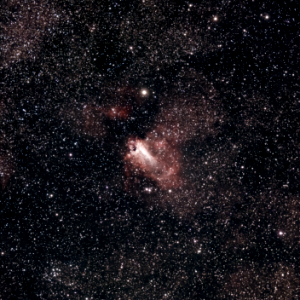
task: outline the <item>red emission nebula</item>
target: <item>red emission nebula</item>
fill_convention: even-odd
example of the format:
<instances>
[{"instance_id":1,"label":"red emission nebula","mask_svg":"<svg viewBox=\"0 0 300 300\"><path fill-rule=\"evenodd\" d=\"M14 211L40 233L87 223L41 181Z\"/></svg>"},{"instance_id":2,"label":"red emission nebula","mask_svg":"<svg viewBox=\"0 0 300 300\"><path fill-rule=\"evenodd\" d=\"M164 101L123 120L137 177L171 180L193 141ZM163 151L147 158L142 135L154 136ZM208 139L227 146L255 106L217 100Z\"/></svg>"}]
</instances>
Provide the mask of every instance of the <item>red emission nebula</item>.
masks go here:
<instances>
[{"instance_id":1,"label":"red emission nebula","mask_svg":"<svg viewBox=\"0 0 300 300\"><path fill-rule=\"evenodd\" d=\"M152 129L149 130L144 139L132 136L127 140L127 151L124 157L125 163L125 172L126 178L125 185L125 189L135 193L141 189L142 182L151 186L157 187L161 190L170 190L178 188L185 189L189 186L191 187L183 176L181 148L186 141L194 138L203 139L209 135L216 134L215 122L220 119L220 115L216 111L216 106L212 104L211 100L209 104L201 95L198 99L187 99L184 97L174 97L170 104L169 101L163 102L161 111L157 116ZM144 189L150 193L150 187Z\"/></svg>"},{"instance_id":2,"label":"red emission nebula","mask_svg":"<svg viewBox=\"0 0 300 300\"><path fill-rule=\"evenodd\" d=\"M212 99L207 99L201 95L193 99L182 95L180 96L172 95L172 102L162 99L162 106L161 111L157 116L153 126L146 135L145 139L134 137L130 137L127 142L127 151L124 158L125 162L125 171L126 179L125 186L126 190L136 191L140 182L146 178L150 180L152 184L157 186L162 190L167 190L186 187L188 184L183 176L181 148L187 140L197 138L202 140L209 135L214 135L217 131L215 125L216 121L220 119L220 115L217 111L217 106L213 103Z\"/></svg>"},{"instance_id":3,"label":"red emission nebula","mask_svg":"<svg viewBox=\"0 0 300 300\"><path fill-rule=\"evenodd\" d=\"M154 121L142 138L129 132L129 136L125 142L125 150L122 155L124 162L124 170L125 178L124 187L126 191L134 195L151 193L151 191L160 191L160 202L179 202L185 201L180 195L186 194L193 194L193 187L184 176L183 157L181 150L186 141L195 139L202 140L217 133L216 122L222 121L222 116L219 105L213 96L199 92L198 95L190 97L184 94L172 94L166 95L160 99L160 111L156 116ZM111 122L120 121L127 123L131 118L133 112L142 104L141 93L131 87L126 86L116 89L107 96L108 101L104 101L101 106L94 104L85 105L80 118L81 130L86 134L102 139L111 134L110 129L105 125L107 120ZM169 193L176 190L178 195L171 201ZM214 89L209 90L214 95ZM166 191L168 196L162 196ZM147 95L143 101L147 101Z\"/></svg>"},{"instance_id":4,"label":"red emission nebula","mask_svg":"<svg viewBox=\"0 0 300 300\"><path fill-rule=\"evenodd\" d=\"M103 105L100 106L94 103L85 105L78 121L79 122L78 126L82 132L91 136L98 138L103 138L108 134L108 130L105 126L105 121L109 120L114 121L118 120L122 120L126 121L131 114L135 108L141 104L141 99L137 91L133 88L129 86L123 86L123 87L114 89L112 90L104 91L105 99Z\"/></svg>"},{"instance_id":5,"label":"red emission nebula","mask_svg":"<svg viewBox=\"0 0 300 300\"><path fill-rule=\"evenodd\" d=\"M131 184L135 177L145 177L155 181L160 188L163 189L175 188L181 185L180 172L180 153L178 149L164 138L163 139L159 138L151 131L144 140L133 137L129 138L127 145L128 151L125 157L125 173L127 178L126 185L126 190Z\"/></svg>"}]
</instances>

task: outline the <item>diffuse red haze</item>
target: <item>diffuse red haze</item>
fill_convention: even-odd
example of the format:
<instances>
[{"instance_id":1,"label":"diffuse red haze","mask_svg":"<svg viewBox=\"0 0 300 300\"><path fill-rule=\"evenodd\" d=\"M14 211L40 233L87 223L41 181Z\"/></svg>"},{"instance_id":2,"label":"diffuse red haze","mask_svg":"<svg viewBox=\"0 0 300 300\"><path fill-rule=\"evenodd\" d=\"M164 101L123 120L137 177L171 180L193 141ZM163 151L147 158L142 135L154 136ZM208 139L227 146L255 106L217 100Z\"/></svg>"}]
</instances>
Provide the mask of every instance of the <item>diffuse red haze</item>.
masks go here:
<instances>
[{"instance_id":1,"label":"diffuse red haze","mask_svg":"<svg viewBox=\"0 0 300 300\"><path fill-rule=\"evenodd\" d=\"M136 137L129 137L127 144L127 152L125 156L125 172L127 177L126 188L129 189L129 183L134 181L132 177L139 177L143 176L148 178L155 182L159 188L163 189L176 188L182 186L185 181L182 177L181 162L181 146L188 140L195 138L203 139L209 135L213 135L217 132L215 124L219 117L216 113L215 107L207 104L206 100L202 99L197 99L197 101L193 101L182 99L176 99L173 103L163 107L160 114L157 115L156 121L152 130L148 132L145 139L141 139Z\"/></svg>"},{"instance_id":2,"label":"diffuse red haze","mask_svg":"<svg viewBox=\"0 0 300 300\"><path fill-rule=\"evenodd\" d=\"M144 138L136 137L129 137L126 144L127 150L124 156L125 168L125 189L130 193L142 199L150 206L157 205L174 213L183 216L193 214L200 210L202 206L202 201L199 196L193 183L186 177L187 157L184 157L182 151L187 141L194 140L198 143L205 140L209 136L215 136L219 130L219 126L223 121L223 114L217 98L212 95L200 91L198 94L189 96L183 93L179 95L175 93L171 93L164 98L161 98L161 109L156 118L153 125ZM211 94L215 93L211 88Z\"/></svg>"},{"instance_id":3,"label":"diffuse red haze","mask_svg":"<svg viewBox=\"0 0 300 300\"><path fill-rule=\"evenodd\" d=\"M122 156L124 160L125 189L129 194L141 197L149 204L154 202L163 207L171 207L176 211L189 212L196 211L195 207L201 206L200 200L196 201L196 190L192 183L184 176L186 172L182 150L186 142L190 140L202 141L209 136L215 136L218 132L217 122L221 123L223 116L219 103L215 96L214 88L206 87L211 93L205 92L201 85L198 94L192 87L189 96L185 93L171 92L167 94L160 95L160 109L151 126L150 122L148 129L143 138L140 136L131 134L125 142L125 148ZM113 133L114 127L110 125L115 121L128 122L131 115L142 103L138 90L125 84L117 87L104 87L100 100L85 105L79 117L75 119L81 132L97 138L105 138Z\"/></svg>"},{"instance_id":4,"label":"diffuse red haze","mask_svg":"<svg viewBox=\"0 0 300 300\"><path fill-rule=\"evenodd\" d=\"M126 85L118 88L108 89L104 89L103 96L101 103L91 103L84 105L83 109L80 114L76 120L76 127L84 133L97 138L104 138L108 133L109 129L107 128L106 121L121 120L126 121L131 114L132 114L133 110L141 104L141 100L137 90L130 86Z\"/></svg>"},{"instance_id":5,"label":"diffuse red haze","mask_svg":"<svg viewBox=\"0 0 300 300\"><path fill-rule=\"evenodd\" d=\"M137 90L130 86L126 85L117 89L116 92L110 94L111 99L115 99L115 101L113 101L104 107L103 111L105 115L106 116L110 119L117 119L126 120L132 113L135 108L141 104L141 99Z\"/></svg>"},{"instance_id":6,"label":"diffuse red haze","mask_svg":"<svg viewBox=\"0 0 300 300\"><path fill-rule=\"evenodd\" d=\"M163 189L175 188L181 185L180 172L180 152L166 139L157 138L153 132L150 132L144 140L133 137L129 138L127 145L128 151L125 157L125 173L127 178L126 187L129 188L130 182L134 177L139 176L146 177L156 182L159 187Z\"/></svg>"}]
</instances>

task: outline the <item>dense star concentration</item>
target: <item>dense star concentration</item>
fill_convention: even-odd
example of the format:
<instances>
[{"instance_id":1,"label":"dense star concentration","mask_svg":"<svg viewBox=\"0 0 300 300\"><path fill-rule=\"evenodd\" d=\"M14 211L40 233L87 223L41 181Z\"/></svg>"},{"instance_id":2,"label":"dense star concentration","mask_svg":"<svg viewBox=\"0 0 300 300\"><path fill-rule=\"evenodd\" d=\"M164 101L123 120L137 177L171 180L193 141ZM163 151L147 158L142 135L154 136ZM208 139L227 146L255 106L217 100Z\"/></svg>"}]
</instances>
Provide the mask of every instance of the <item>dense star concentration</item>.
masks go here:
<instances>
[{"instance_id":1,"label":"dense star concentration","mask_svg":"<svg viewBox=\"0 0 300 300\"><path fill-rule=\"evenodd\" d=\"M0 223L0 299L175 299L298 299L300 295L300 203L299 186L300 146L299 133L300 93L299 66L300 60L299 5L297 1L241 1L77 0L59 1L41 0L7 1L0 5Z\"/></svg>"}]
</instances>

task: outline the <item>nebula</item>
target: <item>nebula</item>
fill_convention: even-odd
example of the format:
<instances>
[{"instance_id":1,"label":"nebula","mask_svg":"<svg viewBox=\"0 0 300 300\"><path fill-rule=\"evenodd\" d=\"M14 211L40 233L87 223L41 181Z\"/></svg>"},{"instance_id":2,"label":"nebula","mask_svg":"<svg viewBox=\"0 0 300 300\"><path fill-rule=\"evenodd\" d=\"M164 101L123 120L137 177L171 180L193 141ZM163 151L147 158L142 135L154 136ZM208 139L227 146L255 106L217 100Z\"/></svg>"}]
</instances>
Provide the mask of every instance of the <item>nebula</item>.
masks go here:
<instances>
[{"instance_id":1,"label":"nebula","mask_svg":"<svg viewBox=\"0 0 300 300\"><path fill-rule=\"evenodd\" d=\"M181 185L180 172L180 151L165 139L160 138L155 136L154 131L149 133L144 140L136 137L130 137L127 143L128 151L125 157L125 173L127 178L126 186L128 187L133 177L139 176L146 177L154 181L160 188L165 189L174 188Z\"/></svg>"},{"instance_id":2,"label":"nebula","mask_svg":"<svg viewBox=\"0 0 300 300\"><path fill-rule=\"evenodd\" d=\"M187 142L195 140L200 143L210 136L215 136L219 131L219 124L223 121L223 116L219 101L215 95L215 90L202 78L195 82L195 87L187 87L194 92L198 87L198 92L196 96L189 92L179 91L178 87L157 95L151 98L159 97L159 101L150 101L150 93L146 93L147 97L143 97L143 91L128 84L116 83L102 88L101 96L84 104L83 109L76 111L80 114L76 118L77 126L81 133L112 143L121 143L120 156L124 163L124 189L127 193L140 199L148 205L156 205L173 211L177 213L186 215L201 209L201 201L195 201L196 188L187 176L187 158L183 154L183 150ZM146 114L152 118L147 119ZM122 143L119 139L125 139ZM71 113L66 115L74 116Z\"/></svg>"},{"instance_id":3,"label":"nebula","mask_svg":"<svg viewBox=\"0 0 300 300\"><path fill-rule=\"evenodd\" d=\"M125 185L127 190L130 189L130 184L135 191L138 180L134 178L147 178L156 184L160 189L164 190L182 187L186 181L182 175L182 158L181 149L188 140L196 138L202 140L210 135L214 135L218 132L214 124L221 118L216 112L216 108L211 101L209 102L200 97L197 99L187 99L184 97L174 97L172 102L164 103L159 114L156 116L156 120L144 139L137 137L130 137L127 142L127 152L124 157L125 163L125 173L127 180Z\"/></svg>"},{"instance_id":4,"label":"nebula","mask_svg":"<svg viewBox=\"0 0 300 300\"><path fill-rule=\"evenodd\" d=\"M113 120L126 120L132 113L134 109L138 107L142 103L141 98L137 90L132 87L128 85L125 85L118 88L111 90L106 91L104 98L105 98L105 102L103 106L102 111L106 118Z\"/></svg>"},{"instance_id":5,"label":"nebula","mask_svg":"<svg viewBox=\"0 0 300 300\"><path fill-rule=\"evenodd\" d=\"M110 86L102 88L102 93L100 99L90 99L80 108L76 102L72 108L69 104L64 111L64 116L70 124L73 124L74 128L82 134L90 136L95 138L102 139L114 134L114 126L116 125L116 121L122 121L126 122L136 108L140 106L142 102L141 98L137 90L131 86L126 84L119 84L118 86L112 87Z\"/></svg>"}]
</instances>

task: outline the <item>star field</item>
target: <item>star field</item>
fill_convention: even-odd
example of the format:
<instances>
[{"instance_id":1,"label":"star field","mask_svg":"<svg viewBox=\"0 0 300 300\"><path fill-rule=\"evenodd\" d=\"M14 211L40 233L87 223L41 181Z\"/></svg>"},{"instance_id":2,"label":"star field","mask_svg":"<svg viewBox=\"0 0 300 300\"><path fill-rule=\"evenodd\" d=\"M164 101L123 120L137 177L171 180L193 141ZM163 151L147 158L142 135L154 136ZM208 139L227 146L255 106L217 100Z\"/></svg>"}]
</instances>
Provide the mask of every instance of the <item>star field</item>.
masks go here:
<instances>
[{"instance_id":1,"label":"star field","mask_svg":"<svg viewBox=\"0 0 300 300\"><path fill-rule=\"evenodd\" d=\"M299 4L295 1L210 1L106 0L96 1L80 0L58 1L38 0L18 1L10 0L1 5L0 40L0 225L0 299L175 299L298 299L300 294L300 276L299 113L300 106L299 69Z\"/></svg>"}]
</instances>

